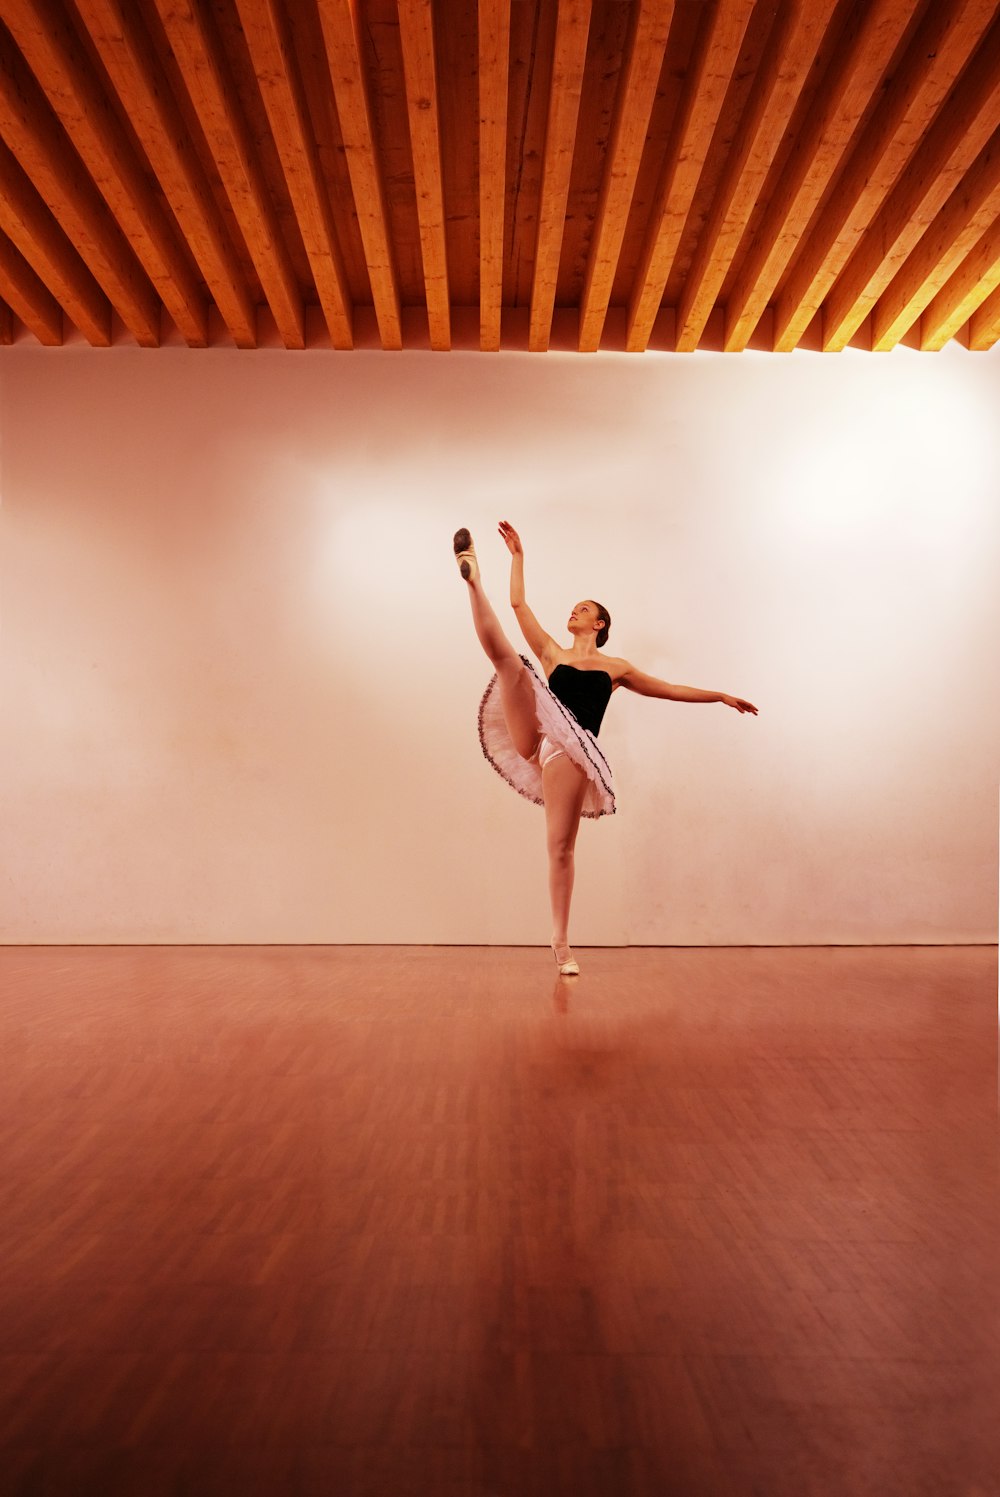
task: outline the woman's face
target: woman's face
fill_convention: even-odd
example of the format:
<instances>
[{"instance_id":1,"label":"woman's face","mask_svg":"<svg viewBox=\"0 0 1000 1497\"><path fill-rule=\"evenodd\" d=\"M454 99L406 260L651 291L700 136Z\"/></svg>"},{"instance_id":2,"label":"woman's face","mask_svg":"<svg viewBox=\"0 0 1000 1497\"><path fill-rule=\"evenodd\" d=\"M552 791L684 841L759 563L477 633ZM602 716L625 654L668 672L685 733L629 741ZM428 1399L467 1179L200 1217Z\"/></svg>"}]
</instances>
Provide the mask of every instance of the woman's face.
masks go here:
<instances>
[{"instance_id":1,"label":"woman's face","mask_svg":"<svg viewBox=\"0 0 1000 1497\"><path fill-rule=\"evenodd\" d=\"M571 633L585 637L599 632L599 615L593 601L585 600L576 604L571 611L568 626Z\"/></svg>"}]
</instances>

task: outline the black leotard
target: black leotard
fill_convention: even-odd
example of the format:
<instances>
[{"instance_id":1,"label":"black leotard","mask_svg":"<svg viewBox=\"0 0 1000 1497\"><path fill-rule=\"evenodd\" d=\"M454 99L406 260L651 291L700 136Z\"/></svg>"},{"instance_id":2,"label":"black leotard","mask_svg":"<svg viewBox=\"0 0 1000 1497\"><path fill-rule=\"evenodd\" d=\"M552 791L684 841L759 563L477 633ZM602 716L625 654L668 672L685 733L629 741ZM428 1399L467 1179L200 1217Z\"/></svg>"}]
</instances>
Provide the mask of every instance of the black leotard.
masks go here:
<instances>
[{"instance_id":1,"label":"black leotard","mask_svg":"<svg viewBox=\"0 0 1000 1497\"><path fill-rule=\"evenodd\" d=\"M612 693L613 685L611 675L603 670L583 669L560 662L548 678L549 689L569 710L580 724L596 736Z\"/></svg>"}]
</instances>

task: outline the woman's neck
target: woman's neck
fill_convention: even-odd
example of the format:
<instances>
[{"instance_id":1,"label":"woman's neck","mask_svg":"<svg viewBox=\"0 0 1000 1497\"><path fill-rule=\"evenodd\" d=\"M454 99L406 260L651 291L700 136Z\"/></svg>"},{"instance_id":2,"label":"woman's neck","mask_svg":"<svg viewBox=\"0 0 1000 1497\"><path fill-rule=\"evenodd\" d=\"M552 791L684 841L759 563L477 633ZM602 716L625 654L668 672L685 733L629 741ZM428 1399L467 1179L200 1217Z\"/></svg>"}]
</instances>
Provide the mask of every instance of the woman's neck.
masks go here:
<instances>
[{"instance_id":1,"label":"woman's neck","mask_svg":"<svg viewBox=\"0 0 1000 1497\"><path fill-rule=\"evenodd\" d=\"M591 640L584 643L575 639L573 644L569 652L575 659L591 660L599 658L596 646Z\"/></svg>"}]
</instances>

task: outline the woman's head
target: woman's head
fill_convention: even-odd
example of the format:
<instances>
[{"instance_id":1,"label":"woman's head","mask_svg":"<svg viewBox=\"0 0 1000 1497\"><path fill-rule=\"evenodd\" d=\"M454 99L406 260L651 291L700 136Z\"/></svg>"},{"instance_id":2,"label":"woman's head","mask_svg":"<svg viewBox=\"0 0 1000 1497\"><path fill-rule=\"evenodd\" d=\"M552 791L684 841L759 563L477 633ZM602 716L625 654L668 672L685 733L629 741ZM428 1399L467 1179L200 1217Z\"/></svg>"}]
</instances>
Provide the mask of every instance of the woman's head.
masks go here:
<instances>
[{"instance_id":1,"label":"woman's head","mask_svg":"<svg viewBox=\"0 0 1000 1497\"><path fill-rule=\"evenodd\" d=\"M596 635L596 646L601 647L607 642L611 623L609 611L595 600L591 599L576 604L571 612L569 627L571 632L583 636Z\"/></svg>"}]
</instances>

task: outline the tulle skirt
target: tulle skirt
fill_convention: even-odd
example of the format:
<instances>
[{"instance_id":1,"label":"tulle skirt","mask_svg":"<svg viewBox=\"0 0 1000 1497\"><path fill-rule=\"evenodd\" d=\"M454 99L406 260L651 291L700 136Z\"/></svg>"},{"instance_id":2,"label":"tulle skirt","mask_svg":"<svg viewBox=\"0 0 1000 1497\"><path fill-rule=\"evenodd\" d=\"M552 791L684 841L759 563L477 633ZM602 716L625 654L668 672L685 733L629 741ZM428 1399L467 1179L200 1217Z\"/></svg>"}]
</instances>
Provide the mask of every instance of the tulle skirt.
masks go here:
<instances>
[{"instance_id":1,"label":"tulle skirt","mask_svg":"<svg viewBox=\"0 0 1000 1497\"><path fill-rule=\"evenodd\" d=\"M593 818L616 813L611 769L593 734L581 726L565 705L556 697L528 659L521 655L534 694L536 713L542 735L565 753L588 779L582 815ZM542 774L537 751L532 759L526 760L519 754L510 737L504 717L498 679L494 674L483 696L479 711L479 735L484 755L497 772L519 793L538 805L543 805Z\"/></svg>"}]
</instances>

